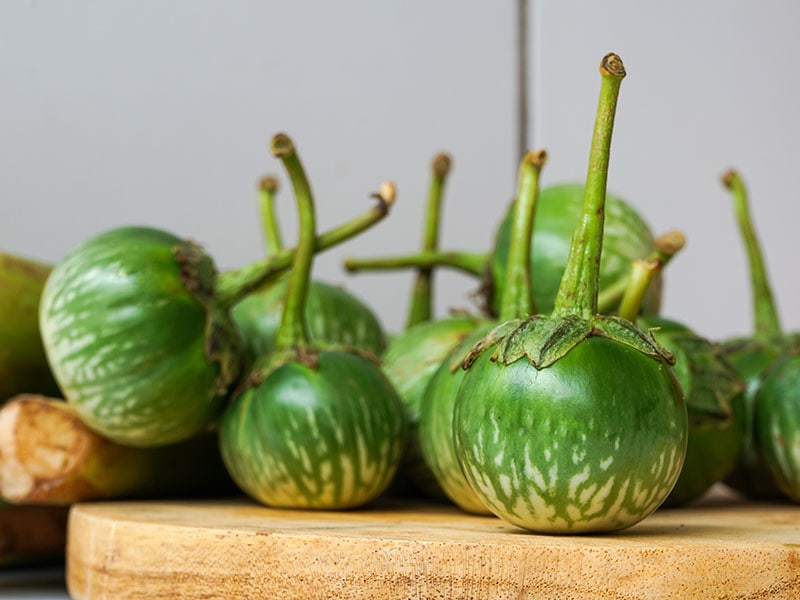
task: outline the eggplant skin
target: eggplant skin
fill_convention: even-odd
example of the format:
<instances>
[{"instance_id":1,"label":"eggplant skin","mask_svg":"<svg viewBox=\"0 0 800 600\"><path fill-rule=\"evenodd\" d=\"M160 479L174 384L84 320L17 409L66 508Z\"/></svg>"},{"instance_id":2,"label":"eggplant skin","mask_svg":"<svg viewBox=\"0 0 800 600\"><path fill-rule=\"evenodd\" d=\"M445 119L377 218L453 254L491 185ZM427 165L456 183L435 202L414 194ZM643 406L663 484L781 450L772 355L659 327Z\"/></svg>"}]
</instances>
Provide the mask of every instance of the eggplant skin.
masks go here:
<instances>
[{"instance_id":1,"label":"eggplant skin","mask_svg":"<svg viewBox=\"0 0 800 600\"><path fill-rule=\"evenodd\" d=\"M212 306L215 273L211 259L195 245L164 231L144 227L125 227L103 233L81 244L54 268L44 287L40 309L40 326L48 361L66 399L90 427L118 443L144 447L161 446L180 441L206 428L221 410L224 394L233 372L226 363L236 341L226 336L234 329L223 313Z\"/></svg>"},{"instance_id":2,"label":"eggplant skin","mask_svg":"<svg viewBox=\"0 0 800 600\"><path fill-rule=\"evenodd\" d=\"M391 341L383 357L383 370L401 398L409 427L407 446L398 474L393 483L393 492L403 496L414 495L420 492L425 496L442 499L446 497L434 474L426 464L420 447L419 432L421 405L426 390L438 367L446 358L453 348L478 325L479 321L470 316L454 316L443 319L420 323L403 332Z\"/></svg>"},{"instance_id":3,"label":"eggplant skin","mask_svg":"<svg viewBox=\"0 0 800 600\"><path fill-rule=\"evenodd\" d=\"M219 437L222 456L231 476L244 492L264 505L287 508L346 509L362 506L381 495L390 483L400 463L406 437L406 424L400 398L377 364L353 352L324 349L316 355L314 367L295 360L283 363L267 374L263 380L234 397L220 421Z\"/></svg>"},{"instance_id":4,"label":"eggplant skin","mask_svg":"<svg viewBox=\"0 0 800 600\"><path fill-rule=\"evenodd\" d=\"M563 357L544 369L536 369L524 357L505 366L493 361L490 349L482 353L466 373L457 394L454 418L456 454L470 486L491 511L508 522L539 533L563 534L617 531L633 525L655 511L667 497L678 478L684 461L688 434L688 418L681 389L669 365L620 342L592 335L579 343Z\"/></svg>"},{"instance_id":5,"label":"eggplant skin","mask_svg":"<svg viewBox=\"0 0 800 600\"><path fill-rule=\"evenodd\" d=\"M783 356L766 372L755 401L755 436L762 456L778 488L793 502L800 503L800 356L788 354Z\"/></svg>"}]
</instances>

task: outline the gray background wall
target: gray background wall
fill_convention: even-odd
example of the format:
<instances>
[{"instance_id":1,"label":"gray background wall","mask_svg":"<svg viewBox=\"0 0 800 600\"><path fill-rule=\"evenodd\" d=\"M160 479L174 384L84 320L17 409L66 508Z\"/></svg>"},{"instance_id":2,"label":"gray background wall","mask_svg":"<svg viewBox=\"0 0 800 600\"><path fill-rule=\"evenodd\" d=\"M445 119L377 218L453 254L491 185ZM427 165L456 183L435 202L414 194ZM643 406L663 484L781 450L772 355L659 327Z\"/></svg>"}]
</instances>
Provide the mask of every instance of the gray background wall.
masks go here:
<instances>
[{"instance_id":1,"label":"gray background wall","mask_svg":"<svg viewBox=\"0 0 800 600\"><path fill-rule=\"evenodd\" d=\"M447 191L442 242L448 248L487 250L496 224L514 191L517 153L515 2L403 1L341 0L337 2L76 0L71 2L6 0L0 4L0 248L53 262L90 235L123 224L152 224L201 241L224 269L258 259L263 249L256 216L255 182L266 171L284 175L267 150L272 133L287 130L297 142L317 195L320 228L335 225L369 207L368 194L387 178L399 185L398 203L390 217L370 232L318 258L316 275L343 283L373 305L392 330L403 324L411 275L346 275L339 266L344 256L408 252L418 248L430 157L442 149L454 155L454 168ZM584 177L598 86L597 64L605 51L619 51L627 66L615 134L609 187L635 205L658 233L674 228L684 229L690 243L668 272L664 312L715 338L750 331L751 309L746 265L729 198L717 179L729 165L742 169L751 189L753 208L786 329L800 329L794 249L797 215L794 182L800 122L795 115L800 78L796 64L800 43L795 33L800 9L790 1L666 3L616 0L601 3L530 0L530 144L550 151L544 184ZM475 282L452 272L439 276L437 310L466 305ZM279 209L287 239L293 239L295 218L286 184Z\"/></svg>"}]
</instances>

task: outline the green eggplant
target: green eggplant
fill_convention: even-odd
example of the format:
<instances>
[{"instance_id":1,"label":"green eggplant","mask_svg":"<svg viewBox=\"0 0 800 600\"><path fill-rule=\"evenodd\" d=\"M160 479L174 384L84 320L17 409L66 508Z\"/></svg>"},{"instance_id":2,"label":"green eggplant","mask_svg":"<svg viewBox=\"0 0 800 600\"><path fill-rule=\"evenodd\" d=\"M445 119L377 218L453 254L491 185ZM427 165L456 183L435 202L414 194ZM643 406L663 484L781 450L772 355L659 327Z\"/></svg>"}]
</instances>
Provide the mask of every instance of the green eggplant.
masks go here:
<instances>
[{"instance_id":1,"label":"green eggplant","mask_svg":"<svg viewBox=\"0 0 800 600\"><path fill-rule=\"evenodd\" d=\"M296 251L290 248L239 270L217 274L212 258L193 242L153 227L122 227L94 236L70 252L52 271L42 293L39 321L46 356L65 398L89 426L118 444L151 448L176 443L203 431L218 417L233 384L238 380L244 359L241 343L229 310L245 296L278 277L290 267ZM337 244L381 220L387 213L387 203L315 239L315 252Z\"/></svg>"},{"instance_id":2,"label":"green eggplant","mask_svg":"<svg viewBox=\"0 0 800 600\"><path fill-rule=\"evenodd\" d=\"M665 264L665 259L635 260L631 268L630 284L623 297L618 315L635 322L641 329L650 331L656 340L675 356L674 371L685 397L689 427L686 455L681 473L673 489L665 501L664 506L673 507L684 506L698 499L715 484L724 480L736 466L744 433L743 422L733 413L733 404L741 400L745 386L723 354L721 346L700 335L684 324L661 316L640 315L640 308L648 287Z\"/></svg>"},{"instance_id":3,"label":"green eggplant","mask_svg":"<svg viewBox=\"0 0 800 600\"><path fill-rule=\"evenodd\" d=\"M601 90L590 155L584 205L551 316L507 313L531 304L525 276L504 292L499 324L464 356L465 375L456 397L454 420L456 456L469 483L493 514L524 529L544 533L582 533L616 531L636 524L657 509L670 493L680 473L686 450L688 423L683 395L671 367L675 358L649 335L626 319L598 314L598 295L608 161L619 87L626 73L620 57L608 53L601 62ZM512 248L509 264L517 267L521 250Z\"/></svg>"},{"instance_id":4,"label":"green eggplant","mask_svg":"<svg viewBox=\"0 0 800 600\"><path fill-rule=\"evenodd\" d=\"M800 395L791 386L800 376L792 372L800 366L792 357L800 353L800 333L783 333L760 244L750 215L746 186L738 172L731 170L722 176L723 185L731 191L735 212L749 262L754 314L754 333L750 336L725 340L723 347L726 356L747 386L746 391L733 406L737 418L742 421L745 432L737 466L725 481L728 485L748 496L758 498L777 498L786 497L800 502L800 453L796 452L800 444Z\"/></svg>"},{"instance_id":5,"label":"green eggplant","mask_svg":"<svg viewBox=\"0 0 800 600\"><path fill-rule=\"evenodd\" d=\"M306 306L306 319L312 339L359 348L379 356L386 348L386 337L379 319L368 305L342 287L317 280L311 280ZM289 279L285 276L248 296L232 308L232 317L243 340L248 356L251 360L273 351ZM260 186L260 205L264 236L269 254L280 252L283 248L274 208L274 197L277 190L277 179L268 176L262 179ZM384 199L389 205L395 200L392 196Z\"/></svg>"},{"instance_id":6,"label":"green eggplant","mask_svg":"<svg viewBox=\"0 0 800 600\"><path fill-rule=\"evenodd\" d=\"M43 347L39 330L38 313L41 294L51 269L49 265L10 253L0 253L0 339L0 404L19 393L39 393L56 395L60 393L49 367Z\"/></svg>"},{"instance_id":7,"label":"green eggplant","mask_svg":"<svg viewBox=\"0 0 800 600\"><path fill-rule=\"evenodd\" d=\"M468 313L417 324L392 339L382 359L382 369L402 399L406 420L408 424L408 437L401 468L391 490L395 495L404 496L424 495L433 498L444 498L445 494L423 458L419 442L419 428L422 398L436 370L449 354L481 321Z\"/></svg>"},{"instance_id":8,"label":"green eggplant","mask_svg":"<svg viewBox=\"0 0 800 600\"><path fill-rule=\"evenodd\" d=\"M329 346L311 340L304 315L314 248L315 218L313 196L293 143L286 134L277 134L272 141L272 153L282 160L292 182L298 206L300 228L297 253L288 284L288 289L274 353L261 357L234 394L220 421L220 446L223 460L235 482L251 497L266 505L293 508L346 509L366 504L382 494L391 481L400 462L405 441L406 424L400 398L374 358L352 348Z\"/></svg>"},{"instance_id":9,"label":"green eggplant","mask_svg":"<svg viewBox=\"0 0 800 600\"><path fill-rule=\"evenodd\" d=\"M461 359L468 350L485 336L497 323L492 320L476 324L470 332L447 356L433 374L423 394L420 409L419 442L423 458L445 494L451 501L467 512L482 514L490 513L485 504L472 488L461 469L456 453L454 434L454 413L457 394L466 372L459 368ZM538 193L539 173L546 160L546 152L527 152L520 166L517 196L514 205L513 222L511 243L514 260L505 273L507 287L514 292L506 296L507 306L502 307L504 315L533 312L532 288L530 278L531 245L529 241L534 227Z\"/></svg>"},{"instance_id":10,"label":"green eggplant","mask_svg":"<svg viewBox=\"0 0 800 600\"><path fill-rule=\"evenodd\" d=\"M445 498L444 493L422 457L419 441L420 406L424 392L433 374L448 354L477 324L477 318L465 312L457 312L445 318L434 319L433 308L434 282L433 267L419 267L414 279L405 330L392 338L382 358L383 369L402 399L409 428L408 439L403 461L392 487L392 494L403 496L424 495L433 498ZM452 166L451 156L440 152L432 159L429 190L423 224L422 251L435 251L438 247L441 209L446 181Z\"/></svg>"},{"instance_id":11,"label":"green eggplant","mask_svg":"<svg viewBox=\"0 0 800 600\"><path fill-rule=\"evenodd\" d=\"M755 399L755 424L757 428L754 433L761 453L778 488L787 498L796 503L800 503L800 353L796 348L782 356L765 372Z\"/></svg>"},{"instance_id":12,"label":"green eggplant","mask_svg":"<svg viewBox=\"0 0 800 600\"><path fill-rule=\"evenodd\" d=\"M435 479L437 486L448 499L464 511L475 514L491 514L485 504L475 492L463 474L456 455L453 422L455 403L458 390L463 380L465 372L461 367L463 356L497 324L493 321L485 321L475 324L456 346L452 349L437 367L426 386L420 402L418 433L420 452L423 460Z\"/></svg>"},{"instance_id":13,"label":"green eggplant","mask_svg":"<svg viewBox=\"0 0 800 600\"><path fill-rule=\"evenodd\" d=\"M240 360L238 341L232 322L216 295L217 278L212 259L197 245L164 231L146 227L123 227L95 236L71 252L54 268L45 286L41 303L40 324L48 360L67 400L89 426L118 443L135 446L159 446L181 441L205 429L219 414L228 388L239 374Z\"/></svg>"},{"instance_id":14,"label":"green eggplant","mask_svg":"<svg viewBox=\"0 0 800 600\"><path fill-rule=\"evenodd\" d=\"M672 352L676 361L674 371L685 396L689 427L686 456L679 478L663 505L672 507L686 505L701 497L715 484L724 480L733 470L737 462L744 432L742 421L734 417L733 406L744 393L744 384L724 356L720 345L698 334L685 325L662 317L643 317L637 323L641 328L650 330L657 341Z\"/></svg>"}]
</instances>

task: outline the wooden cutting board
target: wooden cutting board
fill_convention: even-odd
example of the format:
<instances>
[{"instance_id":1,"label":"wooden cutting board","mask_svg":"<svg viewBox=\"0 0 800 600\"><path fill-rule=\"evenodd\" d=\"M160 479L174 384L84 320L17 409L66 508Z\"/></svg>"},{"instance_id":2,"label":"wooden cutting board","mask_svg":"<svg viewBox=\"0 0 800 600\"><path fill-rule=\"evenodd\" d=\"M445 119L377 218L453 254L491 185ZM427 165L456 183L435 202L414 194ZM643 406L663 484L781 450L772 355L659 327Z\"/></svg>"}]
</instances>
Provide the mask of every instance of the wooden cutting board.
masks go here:
<instances>
[{"instance_id":1,"label":"wooden cutting board","mask_svg":"<svg viewBox=\"0 0 800 600\"><path fill-rule=\"evenodd\" d=\"M227 599L413 599L640 598L800 598L800 506L745 503L717 497L693 508L660 510L636 526L611 536L544 536L525 533L494 518L470 516L448 506L386 500L368 509L346 512L290 511L265 508L248 501L98 503L73 506L70 517L67 553L68 589L75 600L146 598Z\"/></svg>"}]
</instances>

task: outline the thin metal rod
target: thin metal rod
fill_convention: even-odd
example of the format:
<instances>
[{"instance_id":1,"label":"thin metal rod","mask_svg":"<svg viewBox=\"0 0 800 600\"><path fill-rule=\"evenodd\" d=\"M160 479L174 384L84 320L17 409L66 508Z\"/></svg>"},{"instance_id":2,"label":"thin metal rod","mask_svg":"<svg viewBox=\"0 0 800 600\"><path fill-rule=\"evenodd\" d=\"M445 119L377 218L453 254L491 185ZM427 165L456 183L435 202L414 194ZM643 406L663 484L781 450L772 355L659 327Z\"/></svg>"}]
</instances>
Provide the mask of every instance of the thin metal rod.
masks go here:
<instances>
[{"instance_id":1,"label":"thin metal rod","mask_svg":"<svg viewBox=\"0 0 800 600\"><path fill-rule=\"evenodd\" d=\"M528 15L528 0L517 0L517 112L517 155L521 159L529 149L529 64L529 53L528 34L529 30Z\"/></svg>"}]
</instances>

